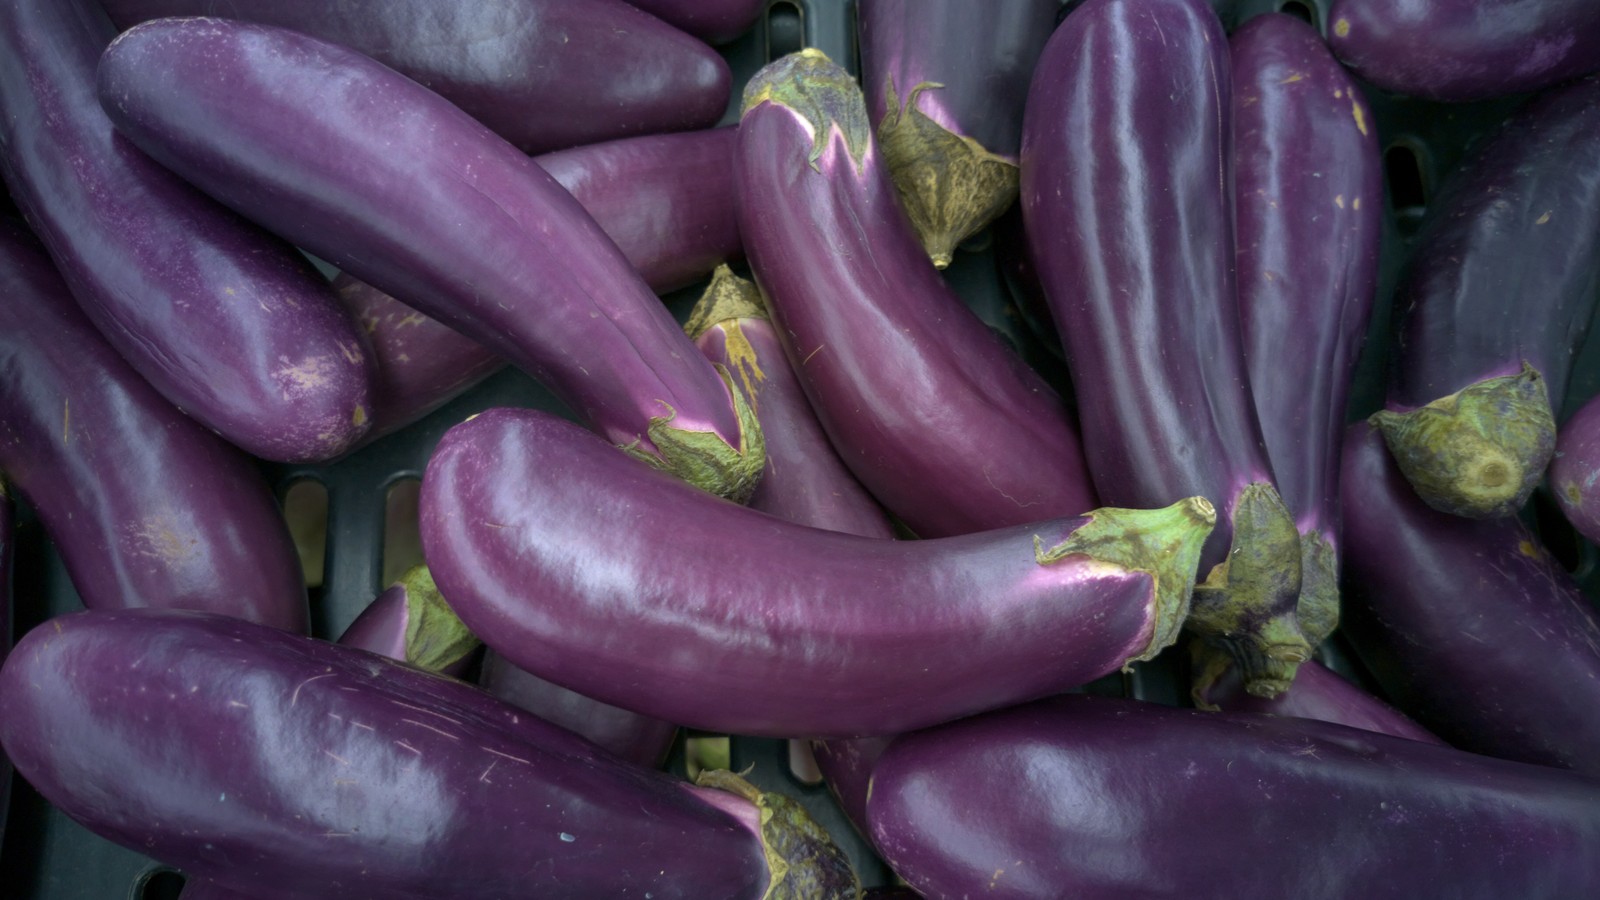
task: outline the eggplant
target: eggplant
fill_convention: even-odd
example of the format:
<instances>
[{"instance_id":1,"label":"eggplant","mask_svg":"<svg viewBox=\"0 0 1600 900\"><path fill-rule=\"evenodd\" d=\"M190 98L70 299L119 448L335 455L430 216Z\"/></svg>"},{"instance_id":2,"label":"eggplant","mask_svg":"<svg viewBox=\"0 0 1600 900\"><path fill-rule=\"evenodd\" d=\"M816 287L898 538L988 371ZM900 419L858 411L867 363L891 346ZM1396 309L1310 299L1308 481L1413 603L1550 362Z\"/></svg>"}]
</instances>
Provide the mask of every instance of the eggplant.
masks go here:
<instances>
[{"instance_id":1,"label":"eggplant","mask_svg":"<svg viewBox=\"0 0 1600 900\"><path fill-rule=\"evenodd\" d=\"M111 344L175 406L255 456L291 463L332 459L349 449L369 428L372 363L361 334L308 261L287 245L217 205L118 137L98 102L94 83L97 60L116 33L94 0L17 0L0 6L0 159L0 169L14 200L55 260L78 302Z\"/></svg>"},{"instance_id":2,"label":"eggplant","mask_svg":"<svg viewBox=\"0 0 1600 900\"><path fill-rule=\"evenodd\" d=\"M941 269L949 265L957 245L989 224L1012 204L1018 192L1018 163L1024 103L1034 67L1056 23L1060 0L1014 0L1001 4L979 4L957 0L861 0L858 17L862 79L870 121L899 196L931 260Z\"/></svg>"},{"instance_id":3,"label":"eggplant","mask_svg":"<svg viewBox=\"0 0 1600 900\"><path fill-rule=\"evenodd\" d=\"M1404 313L1395 337L1386 407L1372 418L1416 492L1437 510L1478 518L1513 515L1542 479L1557 437L1554 411L1561 408L1574 357L1587 332L1600 280L1600 77L1593 76L1534 96L1480 143L1448 178L1427 212L1394 295L1394 308Z\"/></svg>"},{"instance_id":4,"label":"eggplant","mask_svg":"<svg viewBox=\"0 0 1600 900\"><path fill-rule=\"evenodd\" d=\"M1102 501L1120 506L1159 506L1191 493L1206 496L1219 509L1219 522L1201 559L1204 584L1197 590L1187 627L1238 657L1248 690L1268 697L1283 690L1311 649L1295 617L1301 582L1298 531L1276 488L1253 401L1243 346L1235 278L1229 57L1226 37L1214 11L1200 0L1089 0L1069 13L1046 47L1029 92L1022 145L1021 202L1030 251L1068 357L1090 473Z\"/></svg>"},{"instance_id":5,"label":"eggplant","mask_svg":"<svg viewBox=\"0 0 1600 900\"><path fill-rule=\"evenodd\" d=\"M670 24L711 44L723 44L731 41L748 31L760 17L766 6L765 0L627 0L630 4Z\"/></svg>"},{"instance_id":6,"label":"eggplant","mask_svg":"<svg viewBox=\"0 0 1600 900\"><path fill-rule=\"evenodd\" d=\"M1295 614L1308 643L1315 648L1333 631L1338 619L1339 458L1352 379L1374 305L1382 221L1382 165L1373 118L1355 83L1333 57L1314 28L1286 13L1253 17L1230 36L1237 273L1241 327L1251 392L1278 490L1300 533L1302 583Z\"/></svg>"},{"instance_id":7,"label":"eggplant","mask_svg":"<svg viewBox=\"0 0 1600 900\"><path fill-rule=\"evenodd\" d=\"M1050 387L966 307L929 262L902 213L868 125L864 102L854 80L819 51L808 49L778 60L757 73L746 89L735 160L737 207L745 249L793 368L840 458L890 513L923 538L963 534L1083 513L1097 505L1079 451L1079 436L1067 410Z\"/></svg>"},{"instance_id":8,"label":"eggplant","mask_svg":"<svg viewBox=\"0 0 1600 900\"><path fill-rule=\"evenodd\" d=\"M1385 90L1434 100L1458 102L1480 100L1541 89L1600 68L1600 7L1589 0L1431 0L1403 3L1386 0L1333 0L1327 11L1328 44L1343 63L1365 80Z\"/></svg>"},{"instance_id":9,"label":"eggplant","mask_svg":"<svg viewBox=\"0 0 1600 900\"><path fill-rule=\"evenodd\" d=\"M883 752L896 737L891 735L838 740L812 741L810 745L819 770L823 775L831 795L860 835L870 842L871 834L866 811L873 767Z\"/></svg>"},{"instance_id":10,"label":"eggplant","mask_svg":"<svg viewBox=\"0 0 1600 900\"><path fill-rule=\"evenodd\" d=\"M97 834L203 879L229 884L271 884L277 899L358 895L371 898L669 896L677 897L854 896L860 890L841 853L791 800L697 786L617 760L584 739L527 715L468 685L365 652L201 612L128 610L64 615L26 634L0 673L0 742L32 785L63 812Z\"/></svg>"},{"instance_id":11,"label":"eggplant","mask_svg":"<svg viewBox=\"0 0 1600 900\"><path fill-rule=\"evenodd\" d=\"M1592 712L1600 706L1600 616L1572 579L1517 519L1472 520L1431 510L1410 489L1373 429L1358 423L1347 436L1343 464L1345 562L1344 621L1340 629L1389 698L1416 721L1451 744L1471 752L1600 775L1600 720Z\"/></svg>"},{"instance_id":12,"label":"eggplant","mask_svg":"<svg viewBox=\"0 0 1600 900\"><path fill-rule=\"evenodd\" d=\"M1325 898L1577 898L1600 893L1600 781L1558 770L1485 758L1444 747L1309 720L1184 710L1117 698L1066 695L897 738L874 767L868 813L875 839L893 869L928 898L992 895L1050 898L1266 897Z\"/></svg>"},{"instance_id":13,"label":"eggplant","mask_svg":"<svg viewBox=\"0 0 1600 900\"><path fill-rule=\"evenodd\" d=\"M480 645L478 638L467 630L440 594L427 568L419 565L407 570L394 584L378 595L346 629L337 642L342 645L368 650L428 671L458 677L471 661L473 653Z\"/></svg>"},{"instance_id":14,"label":"eggplant","mask_svg":"<svg viewBox=\"0 0 1600 900\"><path fill-rule=\"evenodd\" d=\"M8 493L4 478L0 476L0 664L4 661L11 647L13 624L12 580L13 561L15 554L16 526L15 511ZM9 806L12 766L4 751L0 748L0 838L4 835Z\"/></svg>"},{"instance_id":15,"label":"eggplant","mask_svg":"<svg viewBox=\"0 0 1600 900\"><path fill-rule=\"evenodd\" d=\"M1201 544L1215 516L1204 498L1188 498L1161 510L1109 510L947 539L889 542L796 525L707 494L608 447L573 423L533 410L492 409L447 431L427 465L420 495L420 529L425 557L443 595L472 632L520 668L596 699L686 726L724 733L784 737L838 737L901 731L1072 687L1162 650L1177 634Z\"/></svg>"},{"instance_id":16,"label":"eggplant","mask_svg":"<svg viewBox=\"0 0 1600 900\"><path fill-rule=\"evenodd\" d=\"M726 62L706 45L618 0L475 0L469 3L405 0L100 0L119 29L164 17L214 16L294 29L366 54L434 91L528 153L539 153L630 136L711 127L727 109L732 77Z\"/></svg>"},{"instance_id":17,"label":"eggplant","mask_svg":"<svg viewBox=\"0 0 1600 900\"><path fill-rule=\"evenodd\" d=\"M1552 492L1568 521L1590 542L1600 542L1600 495L1596 491L1596 483L1600 481L1600 399L1591 399L1578 409L1560 429L1553 460L1549 468L1549 481Z\"/></svg>"},{"instance_id":18,"label":"eggplant","mask_svg":"<svg viewBox=\"0 0 1600 900\"><path fill-rule=\"evenodd\" d=\"M300 633L309 627L306 587L288 527L261 473L247 456L172 407L111 348L81 311L41 247L20 225L0 220L0 467L14 491L32 507L62 558L73 585L86 607L106 609L153 606L213 610Z\"/></svg>"},{"instance_id":19,"label":"eggplant","mask_svg":"<svg viewBox=\"0 0 1600 900\"><path fill-rule=\"evenodd\" d=\"M719 495L746 496L763 466L758 433L733 385L696 351L677 324L583 207L536 163L437 95L357 52L285 29L218 19L153 20L126 31L107 49L99 68L101 100L119 129L143 150L227 204L340 268L483 344L544 383L565 405L607 438Z\"/></svg>"}]
</instances>

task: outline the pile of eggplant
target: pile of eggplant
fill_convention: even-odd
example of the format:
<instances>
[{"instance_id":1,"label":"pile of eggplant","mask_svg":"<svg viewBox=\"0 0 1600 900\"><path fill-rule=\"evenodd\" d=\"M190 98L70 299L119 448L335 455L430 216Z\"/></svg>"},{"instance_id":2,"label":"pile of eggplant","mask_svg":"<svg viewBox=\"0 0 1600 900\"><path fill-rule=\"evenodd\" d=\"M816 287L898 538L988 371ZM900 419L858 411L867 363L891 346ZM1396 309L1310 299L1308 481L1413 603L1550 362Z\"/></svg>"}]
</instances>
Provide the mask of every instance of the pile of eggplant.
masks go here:
<instances>
[{"instance_id":1,"label":"pile of eggplant","mask_svg":"<svg viewBox=\"0 0 1600 900\"><path fill-rule=\"evenodd\" d=\"M892 888L863 882L842 844L867 842L904 890L929 897L1600 897L1600 611L1529 523L1546 497L1587 541L1600 541L1600 399L1568 394L1600 292L1600 5L1582 0L1331 0L1320 20L1196 0L858 0L859 76L813 47L773 58L741 86L712 42L749 41L764 0L7 0L0 4L0 171L15 211L0 221L0 614L8 614L18 535L42 528L86 609L33 624L0 666L0 762L84 828L184 873L183 898L859 897ZM429 451L416 520L423 557L338 636L313 632L306 575L264 465L334 466L417 424L509 363L538 382L560 412L500 405L453 423ZM1397 238L1375 103L1411 97L1444 103L1502 99L1510 112L1445 173L1414 238ZM857 833L828 832L793 798L716 767L686 778L660 769L681 730L788 740L815 764ZM1177 705L1099 695L1084 686L1156 660L1184 678ZM957 272L984 252L1016 305L1004 334L967 305ZM1372 404L1353 389L1363 365L1387 379ZM699 302L679 316L658 295L698 286Z\"/></svg>"}]
</instances>

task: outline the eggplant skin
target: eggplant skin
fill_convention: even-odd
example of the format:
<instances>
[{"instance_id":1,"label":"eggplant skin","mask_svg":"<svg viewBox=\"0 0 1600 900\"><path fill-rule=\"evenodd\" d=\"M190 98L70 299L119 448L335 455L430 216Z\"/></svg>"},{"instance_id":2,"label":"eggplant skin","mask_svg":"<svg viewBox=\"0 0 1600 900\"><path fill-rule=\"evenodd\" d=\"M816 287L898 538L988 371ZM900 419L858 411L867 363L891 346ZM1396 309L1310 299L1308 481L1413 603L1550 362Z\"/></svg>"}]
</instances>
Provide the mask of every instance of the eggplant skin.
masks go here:
<instances>
[{"instance_id":1,"label":"eggplant skin","mask_svg":"<svg viewBox=\"0 0 1600 900\"><path fill-rule=\"evenodd\" d=\"M875 841L894 870L928 898L992 896L1049 898L1292 897L1301 900L1428 897L1561 900L1600 895L1600 781L1560 770L1489 759L1452 749L1308 720L1183 710L1122 699L1067 695L899 737L874 767L867 809Z\"/></svg>"},{"instance_id":2,"label":"eggplant skin","mask_svg":"<svg viewBox=\"0 0 1600 900\"><path fill-rule=\"evenodd\" d=\"M729 42L747 32L760 17L766 6L765 0L627 0L630 4L660 19L713 45Z\"/></svg>"},{"instance_id":3,"label":"eggplant skin","mask_svg":"<svg viewBox=\"0 0 1600 900\"><path fill-rule=\"evenodd\" d=\"M1600 543L1600 491L1596 487L1600 482L1600 399L1590 399L1561 427L1554 457L1548 473L1551 490L1569 522L1590 542Z\"/></svg>"},{"instance_id":4,"label":"eggplant skin","mask_svg":"<svg viewBox=\"0 0 1600 900\"><path fill-rule=\"evenodd\" d=\"M1302 665L1289 689L1271 699L1253 696L1245 691L1235 666L1208 678L1198 680L1192 694L1197 706L1229 712L1263 714L1318 720L1384 734L1443 745L1441 740L1380 699L1363 690L1313 659Z\"/></svg>"}]
</instances>

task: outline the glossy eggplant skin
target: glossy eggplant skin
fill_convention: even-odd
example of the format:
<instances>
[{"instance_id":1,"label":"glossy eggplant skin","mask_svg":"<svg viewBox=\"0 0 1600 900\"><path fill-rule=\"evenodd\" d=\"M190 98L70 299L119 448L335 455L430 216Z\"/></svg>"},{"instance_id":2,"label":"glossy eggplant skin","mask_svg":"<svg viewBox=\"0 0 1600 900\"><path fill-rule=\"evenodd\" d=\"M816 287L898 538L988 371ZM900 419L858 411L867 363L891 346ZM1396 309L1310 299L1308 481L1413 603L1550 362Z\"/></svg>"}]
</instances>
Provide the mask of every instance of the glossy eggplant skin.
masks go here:
<instances>
[{"instance_id":1,"label":"glossy eggplant skin","mask_svg":"<svg viewBox=\"0 0 1600 900\"><path fill-rule=\"evenodd\" d=\"M1357 897L1558 898L1593 896L1600 890L1600 781L1566 772L1482 757L1435 745L1301 719L1184 710L1117 698L1065 695L901 737L885 751L874 770L868 814L877 844L894 870L929 898L993 895L1042 898L1279 897L1334 900Z\"/></svg>"},{"instance_id":2,"label":"glossy eggplant skin","mask_svg":"<svg viewBox=\"0 0 1600 900\"><path fill-rule=\"evenodd\" d=\"M1441 101L1471 101L1537 90L1600 68L1600 7L1588 0L1428 0L1401 3L1385 0L1333 0L1327 11L1328 43L1342 63L1362 78L1385 90Z\"/></svg>"},{"instance_id":3,"label":"glossy eggplant skin","mask_svg":"<svg viewBox=\"0 0 1600 900\"><path fill-rule=\"evenodd\" d=\"M895 191L872 139L859 89L848 75L814 50L770 64L747 88L735 165L740 229L746 252L794 370L838 454L864 486L895 516L922 538L964 534L1052 517L1079 515L1098 505L1080 454L1077 430L1060 398L963 304L931 264L897 205ZM805 99L787 101L772 94L824 83L833 108L807 112ZM825 136L814 151L811 134Z\"/></svg>"},{"instance_id":4,"label":"glossy eggplant skin","mask_svg":"<svg viewBox=\"0 0 1600 900\"><path fill-rule=\"evenodd\" d=\"M149 19L178 16L216 16L293 29L351 48L372 57L434 91L528 153L538 153L629 136L710 127L724 114L732 78L725 61L702 43L618 0L475 0L469 3L441 3L434 0L359 0L331 3L320 0L99 0L122 30Z\"/></svg>"},{"instance_id":5,"label":"glossy eggplant skin","mask_svg":"<svg viewBox=\"0 0 1600 900\"><path fill-rule=\"evenodd\" d=\"M1554 456L1548 474L1551 490L1568 521L1589 541L1600 543L1600 491L1595 487L1600 481L1600 431L1600 400L1590 399L1561 426Z\"/></svg>"},{"instance_id":6,"label":"glossy eggplant skin","mask_svg":"<svg viewBox=\"0 0 1600 900\"><path fill-rule=\"evenodd\" d=\"M713 497L614 451L570 422L533 410L493 409L447 431L430 460L422 483L420 521L424 555L444 596L470 630L520 668L596 699L690 727L725 733L782 737L832 737L896 732L1072 687L1155 652L1176 637L1178 603L1192 587L1194 557L1215 513L1198 498L1157 511L1107 511L941 540L887 541L804 527Z\"/></svg>"},{"instance_id":7,"label":"glossy eggplant skin","mask_svg":"<svg viewBox=\"0 0 1600 900\"><path fill-rule=\"evenodd\" d=\"M1517 519L1472 520L1437 512L1417 498L1386 453L1381 439L1366 424L1357 424L1347 438L1343 464L1345 527L1344 633L1378 683L1400 709L1453 746L1491 756L1600 774L1600 720L1591 713L1600 703L1600 616L1570 577Z\"/></svg>"},{"instance_id":8,"label":"glossy eggplant skin","mask_svg":"<svg viewBox=\"0 0 1600 900\"><path fill-rule=\"evenodd\" d=\"M307 260L281 241L217 205L119 137L95 96L95 64L116 33L93 0L19 0L0 7L0 109L7 126L0 130L0 166L11 195L62 271L77 300L112 345L174 405L255 456L290 462L321 461L340 455L364 434L369 424L372 363L360 333Z\"/></svg>"},{"instance_id":9,"label":"glossy eggplant skin","mask_svg":"<svg viewBox=\"0 0 1600 900\"><path fill-rule=\"evenodd\" d=\"M747 32L760 17L766 6L765 0L627 0L632 5L643 10L677 28L714 45L729 42Z\"/></svg>"},{"instance_id":10,"label":"glossy eggplant skin","mask_svg":"<svg viewBox=\"0 0 1600 900\"><path fill-rule=\"evenodd\" d=\"M197 876L231 885L271 884L274 898L315 898L358 893L371 898L617 896L760 897L768 879L760 842L738 818L700 798L700 789L612 758L594 745L469 687L372 654L213 615L134 609L64 615L25 636L0 674L0 740L28 781L61 810L98 834Z\"/></svg>"},{"instance_id":11,"label":"glossy eggplant skin","mask_svg":"<svg viewBox=\"0 0 1600 900\"><path fill-rule=\"evenodd\" d=\"M1354 685L1318 662L1311 660L1301 666L1291 687L1273 699L1255 697L1245 691L1236 669L1230 667L1216 678L1194 692L1195 704L1231 713L1265 714L1318 720L1398 737L1438 744L1444 742L1380 699Z\"/></svg>"},{"instance_id":12,"label":"glossy eggplant skin","mask_svg":"<svg viewBox=\"0 0 1600 900\"><path fill-rule=\"evenodd\" d=\"M153 606L211 610L298 632L308 629L307 595L299 563L285 520L259 471L245 455L173 408L107 344L76 304L39 244L17 224L0 221L0 469L17 495L29 502L61 555L73 584L86 607L106 609Z\"/></svg>"},{"instance_id":13,"label":"glossy eggplant skin","mask_svg":"<svg viewBox=\"0 0 1600 900\"><path fill-rule=\"evenodd\" d=\"M612 441L647 454L670 454L661 442L710 433L740 465L743 437L726 382L692 346L670 315L581 205L537 164L437 95L355 51L288 30L218 19L162 19L124 31L103 56L99 71L101 99L119 128L142 148L214 196L360 279L464 333L540 380L579 417Z\"/></svg>"}]
</instances>

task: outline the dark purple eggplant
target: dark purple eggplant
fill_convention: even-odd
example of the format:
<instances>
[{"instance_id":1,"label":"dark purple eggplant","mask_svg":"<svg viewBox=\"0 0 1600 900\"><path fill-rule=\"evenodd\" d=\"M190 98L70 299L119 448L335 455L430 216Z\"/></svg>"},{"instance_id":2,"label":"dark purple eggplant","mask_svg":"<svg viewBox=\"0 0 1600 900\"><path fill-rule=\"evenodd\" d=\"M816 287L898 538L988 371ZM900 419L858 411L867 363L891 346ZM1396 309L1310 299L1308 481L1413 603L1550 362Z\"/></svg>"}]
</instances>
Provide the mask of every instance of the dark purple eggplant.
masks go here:
<instances>
[{"instance_id":1,"label":"dark purple eggplant","mask_svg":"<svg viewBox=\"0 0 1600 900\"><path fill-rule=\"evenodd\" d=\"M1568 521L1585 537L1592 542L1600 543L1600 491L1595 487L1600 481L1600 398L1589 400L1561 427L1553 459L1549 469L1549 480L1552 491Z\"/></svg>"},{"instance_id":2,"label":"dark purple eggplant","mask_svg":"<svg viewBox=\"0 0 1600 900\"><path fill-rule=\"evenodd\" d=\"M376 597L348 627L338 640L339 644L371 651L430 672L458 677L470 662L474 651L481 645L479 639L467 630L439 593L426 566L416 566L406 572L392 585Z\"/></svg>"},{"instance_id":3,"label":"dark purple eggplant","mask_svg":"<svg viewBox=\"0 0 1600 900\"><path fill-rule=\"evenodd\" d=\"M983 228L1012 204L1018 192L1018 162L1024 105L1033 68L1056 23L1060 0L1016 0L1001 4L974 3L965 0L861 0L859 11L860 54L865 98L877 141L906 211L934 265L942 269L950 263L957 245Z\"/></svg>"},{"instance_id":4,"label":"dark purple eggplant","mask_svg":"<svg viewBox=\"0 0 1600 900\"><path fill-rule=\"evenodd\" d=\"M425 0L99 0L120 29L148 20L176 16L216 16L293 29L360 51L433 90L529 154L630 136L710 127L726 112L732 79L726 62L707 46L618 0L473 0L467 3Z\"/></svg>"},{"instance_id":5,"label":"dark purple eggplant","mask_svg":"<svg viewBox=\"0 0 1600 900\"><path fill-rule=\"evenodd\" d=\"M860 834L870 842L871 836L866 811L873 766L895 737L881 736L838 740L812 741L810 745L816 762L834 799Z\"/></svg>"},{"instance_id":6,"label":"dark purple eggplant","mask_svg":"<svg viewBox=\"0 0 1600 900\"><path fill-rule=\"evenodd\" d=\"M763 464L758 432L733 385L702 356L584 208L537 164L437 95L360 53L285 29L217 19L161 19L125 31L106 51L99 68L101 98L118 128L146 151L209 193L351 274L471 337L539 379L573 412L609 439L715 493L740 496L752 489Z\"/></svg>"},{"instance_id":7,"label":"dark purple eggplant","mask_svg":"<svg viewBox=\"0 0 1600 900\"><path fill-rule=\"evenodd\" d=\"M1197 591L1187 628L1237 655L1249 690L1268 697L1284 689L1311 649L1295 618L1301 580L1298 532L1275 487L1252 397L1242 341L1235 280L1229 59L1226 37L1214 11L1201 0L1089 0L1071 12L1053 35L1038 65L1028 100L1022 150L1021 203L1033 259L1067 352L1090 472L1103 502L1145 508L1197 493L1214 502L1220 518L1200 562L1206 581Z\"/></svg>"},{"instance_id":8,"label":"dark purple eggplant","mask_svg":"<svg viewBox=\"0 0 1600 900\"><path fill-rule=\"evenodd\" d=\"M1157 653L1175 638L1213 510L1202 498L1188 498L1161 510L1108 510L959 537L918 541L882 541L797 525L707 494L620 453L574 424L539 411L495 408L447 431L429 462L421 487L420 522L424 554L443 595L468 627L516 666L596 699L695 728L744 735L830 737L897 732L1066 689Z\"/></svg>"},{"instance_id":9,"label":"dark purple eggplant","mask_svg":"<svg viewBox=\"0 0 1600 900\"><path fill-rule=\"evenodd\" d=\"M1050 387L965 306L929 262L896 202L892 184L872 138L862 97L852 78L818 51L808 49L766 66L747 86L735 165L741 237L789 359L840 458L885 507L921 537L943 537L1083 513L1097 505L1079 451L1079 438L1068 411Z\"/></svg>"},{"instance_id":10,"label":"dark purple eggplant","mask_svg":"<svg viewBox=\"0 0 1600 900\"><path fill-rule=\"evenodd\" d=\"M1540 94L1518 109L1451 174L1428 210L1395 294L1394 308L1403 313L1392 358L1387 408L1373 418L1413 487L1435 509L1477 518L1513 515L1542 479L1557 437L1553 411L1561 408L1573 358L1586 335L1600 278L1600 77L1592 77Z\"/></svg>"},{"instance_id":11,"label":"dark purple eggplant","mask_svg":"<svg viewBox=\"0 0 1600 900\"><path fill-rule=\"evenodd\" d=\"M1364 424L1354 426L1346 442L1343 471L1345 561L1343 633L1391 700L1420 724L1458 748L1497 757L1600 774L1600 647L1600 616L1570 577L1517 519L1473 520L1437 512L1418 499L1389 457L1378 434Z\"/></svg>"},{"instance_id":12,"label":"dark purple eggplant","mask_svg":"<svg viewBox=\"0 0 1600 900\"><path fill-rule=\"evenodd\" d=\"M12 583L13 559L15 555L16 524L14 508L3 477L0 477L0 664L4 661L11 647L13 622ZM12 766L4 751L0 748L0 839L4 836L9 807Z\"/></svg>"},{"instance_id":13,"label":"dark purple eggplant","mask_svg":"<svg viewBox=\"0 0 1600 900\"><path fill-rule=\"evenodd\" d=\"M174 611L83 612L58 618L26 634L0 673L0 741L26 779L60 810L97 834L194 875L231 885L271 884L273 898L569 897L634 896L681 897L854 896L859 889L843 855L791 800L768 794L744 795L690 784L616 759L590 743L464 685L373 654L218 616Z\"/></svg>"},{"instance_id":14,"label":"dark purple eggplant","mask_svg":"<svg viewBox=\"0 0 1600 900\"><path fill-rule=\"evenodd\" d=\"M1403 3L1392 0L1333 0L1328 10L1328 43L1344 65L1366 80L1386 90L1441 101L1472 101L1537 90L1600 69L1600 5L1590 0L1423 0Z\"/></svg>"},{"instance_id":15,"label":"dark purple eggplant","mask_svg":"<svg viewBox=\"0 0 1600 900\"><path fill-rule=\"evenodd\" d=\"M1277 488L1300 533L1302 583L1296 618L1309 644L1316 647L1333 631L1338 619L1338 471L1349 392L1374 302L1382 221L1382 166L1372 117L1355 84L1312 27L1284 13L1252 17L1230 37L1233 92L1236 253L1241 327L1251 390Z\"/></svg>"},{"instance_id":16,"label":"dark purple eggplant","mask_svg":"<svg viewBox=\"0 0 1600 900\"><path fill-rule=\"evenodd\" d=\"M711 44L727 43L747 32L760 17L766 6L765 0L627 0L630 4L670 24Z\"/></svg>"},{"instance_id":17,"label":"dark purple eggplant","mask_svg":"<svg viewBox=\"0 0 1600 900\"><path fill-rule=\"evenodd\" d=\"M78 302L110 343L174 405L250 453L273 460L301 462L330 459L348 450L369 427L372 362L360 334L309 262L283 243L217 205L118 137L95 95L96 62L116 32L93 0L18 0L0 5L0 167L13 198L51 253Z\"/></svg>"},{"instance_id":18,"label":"dark purple eggplant","mask_svg":"<svg viewBox=\"0 0 1600 900\"><path fill-rule=\"evenodd\" d=\"M307 597L299 562L283 516L259 471L245 455L173 408L108 345L78 307L41 247L18 225L0 221L0 466L14 491L32 507L62 557L76 591L88 608L169 607L211 610L303 633L308 627Z\"/></svg>"},{"instance_id":19,"label":"dark purple eggplant","mask_svg":"<svg viewBox=\"0 0 1600 900\"><path fill-rule=\"evenodd\" d=\"M1481 757L1445 747L1301 719L1184 710L1116 698L1066 695L898 738L874 768L868 814L876 842L893 869L927 897L1094 898L1292 897L1301 900L1364 898L1573 898L1600 895L1600 781L1568 772Z\"/></svg>"}]
</instances>

